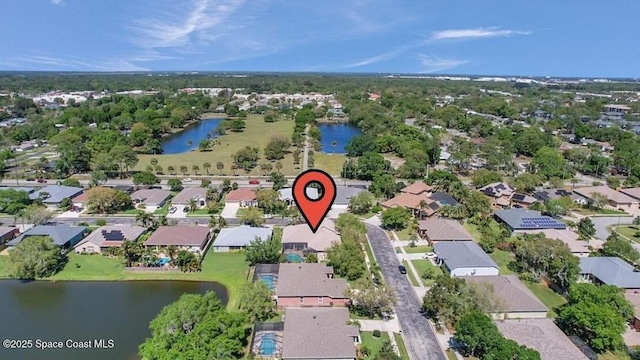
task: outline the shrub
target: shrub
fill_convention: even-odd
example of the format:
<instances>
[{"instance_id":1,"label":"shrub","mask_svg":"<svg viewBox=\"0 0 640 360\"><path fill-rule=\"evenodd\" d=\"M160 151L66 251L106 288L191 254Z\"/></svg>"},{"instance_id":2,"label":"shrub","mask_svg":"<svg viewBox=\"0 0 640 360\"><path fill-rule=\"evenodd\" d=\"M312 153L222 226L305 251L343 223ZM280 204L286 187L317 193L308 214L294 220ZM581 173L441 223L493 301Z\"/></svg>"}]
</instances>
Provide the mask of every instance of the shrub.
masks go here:
<instances>
[{"instance_id":1,"label":"shrub","mask_svg":"<svg viewBox=\"0 0 640 360\"><path fill-rule=\"evenodd\" d=\"M107 223L105 219L97 219L96 221L96 225L99 226L105 226Z\"/></svg>"},{"instance_id":2,"label":"shrub","mask_svg":"<svg viewBox=\"0 0 640 360\"><path fill-rule=\"evenodd\" d=\"M373 332L373 337L379 338L381 335L381 334L380 330L376 329Z\"/></svg>"}]
</instances>

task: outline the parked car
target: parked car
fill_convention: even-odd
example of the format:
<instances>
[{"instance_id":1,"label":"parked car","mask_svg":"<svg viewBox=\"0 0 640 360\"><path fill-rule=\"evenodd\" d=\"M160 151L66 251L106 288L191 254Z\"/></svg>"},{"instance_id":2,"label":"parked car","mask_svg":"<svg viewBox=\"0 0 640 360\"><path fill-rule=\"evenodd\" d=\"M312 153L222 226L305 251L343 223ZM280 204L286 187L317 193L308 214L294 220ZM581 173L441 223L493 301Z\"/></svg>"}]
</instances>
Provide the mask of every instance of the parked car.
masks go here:
<instances>
[{"instance_id":1,"label":"parked car","mask_svg":"<svg viewBox=\"0 0 640 360\"><path fill-rule=\"evenodd\" d=\"M405 266L401 265L398 268L400 273L403 274L407 274L407 270Z\"/></svg>"},{"instance_id":2,"label":"parked car","mask_svg":"<svg viewBox=\"0 0 640 360\"><path fill-rule=\"evenodd\" d=\"M36 182L41 183L47 183L47 180L40 178L36 180L38 181Z\"/></svg>"},{"instance_id":3,"label":"parked car","mask_svg":"<svg viewBox=\"0 0 640 360\"><path fill-rule=\"evenodd\" d=\"M177 210L178 209L174 206L172 206L171 208L170 206L169 213L173 213L172 214L176 212Z\"/></svg>"},{"instance_id":4,"label":"parked car","mask_svg":"<svg viewBox=\"0 0 640 360\"><path fill-rule=\"evenodd\" d=\"M432 252L428 252L423 255L424 260L425 259L432 259L436 258L436 254Z\"/></svg>"},{"instance_id":5,"label":"parked car","mask_svg":"<svg viewBox=\"0 0 640 360\"><path fill-rule=\"evenodd\" d=\"M186 178L181 181L185 182L192 182L192 179L190 178Z\"/></svg>"},{"instance_id":6,"label":"parked car","mask_svg":"<svg viewBox=\"0 0 640 360\"><path fill-rule=\"evenodd\" d=\"M255 185L260 184L260 181L256 179L251 179L250 181L249 179L249 184Z\"/></svg>"}]
</instances>

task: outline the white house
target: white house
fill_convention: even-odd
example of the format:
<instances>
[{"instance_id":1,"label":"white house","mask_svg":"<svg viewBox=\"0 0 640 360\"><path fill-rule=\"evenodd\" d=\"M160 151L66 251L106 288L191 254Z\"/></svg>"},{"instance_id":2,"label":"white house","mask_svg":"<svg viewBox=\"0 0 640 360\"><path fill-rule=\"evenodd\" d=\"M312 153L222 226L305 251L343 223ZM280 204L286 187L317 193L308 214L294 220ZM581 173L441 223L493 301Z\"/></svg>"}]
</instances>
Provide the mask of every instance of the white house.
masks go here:
<instances>
[{"instance_id":1,"label":"white house","mask_svg":"<svg viewBox=\"0 0 640 360\"><path fill-rule=\"evenodd\" d=\"M443 265L448 269L452 277L469 276L494 276L499 275L499 267L474 241L457 241L453 242L439 242L434 245L434 251L437 257L438 264Z\"/></svg>"}]
</instances>

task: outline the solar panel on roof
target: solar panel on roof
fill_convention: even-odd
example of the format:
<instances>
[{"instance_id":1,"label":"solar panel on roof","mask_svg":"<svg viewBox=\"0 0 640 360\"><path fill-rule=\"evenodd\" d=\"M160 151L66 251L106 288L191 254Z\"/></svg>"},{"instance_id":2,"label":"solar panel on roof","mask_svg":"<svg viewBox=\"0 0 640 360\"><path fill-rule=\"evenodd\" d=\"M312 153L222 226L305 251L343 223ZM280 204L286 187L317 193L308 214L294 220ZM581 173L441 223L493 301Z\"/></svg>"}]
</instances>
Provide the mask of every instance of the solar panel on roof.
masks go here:
<instances>
[{"instance_id":1,"label":"solar panel on roof","mask_svg":"<svg viewBox=\"0 0 640 360\"><path fill-rule=\"evenodd\" d=\"M121 230L115 230L109 231L103 230L102 233L105 240L110 241L124 240L124 236Z\"/></svg>"}]
</instances>

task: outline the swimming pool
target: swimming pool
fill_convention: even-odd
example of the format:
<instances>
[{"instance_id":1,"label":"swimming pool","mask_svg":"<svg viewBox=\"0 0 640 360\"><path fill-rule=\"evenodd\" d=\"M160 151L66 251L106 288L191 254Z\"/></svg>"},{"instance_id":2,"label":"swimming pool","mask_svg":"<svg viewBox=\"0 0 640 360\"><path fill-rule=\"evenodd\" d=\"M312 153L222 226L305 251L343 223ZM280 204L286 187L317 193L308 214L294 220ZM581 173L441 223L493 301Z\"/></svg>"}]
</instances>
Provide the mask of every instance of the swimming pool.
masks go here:
<instances>
[{"instance_id":1,"label":"swimming pool","mask_svg":"<svg viewBox=\"0 0 640 360\"><path fill-rule=\"evenodd\" d=\"M286 255L286 259L288 262L295 263L299 263L303 262L303 258L300 255L292 253L293 254L288 254Z\"/></svg>"},{"instance_id":2,"label":"swimming pool","mask_svg":"<svg viewBox=\"0 0 640 360\"><path fill-rule=\"evenodd\" d=\"M264 334L261 340L260 347L260 353L264 355L271 355L275 354L276 350L276 347L277 343L274 334Z\"/></svg>"},{"instance_id":3,"label":"swimming pool","mask_svg":"<svg viewBox=\"0 0 640 360\"><path fill-rule=\"evenodd\" d=\"M164 265L168 264L170 262L170 258L160 258L159 257L158 262L161 266Z\"/></svg>"},{"instance_id":4,"label":"swimming pool","mask_svg":"<svg viewBox=\"0 0 640 360\"><path fill-rule=\"evenodd\" d=\"M261 274L260 276L259 274L260 281L261 280L266 283L268 287L272 290L276 289L275 288L275 284L276 276L275 274Z\"/></svg>"}]
</instances>

